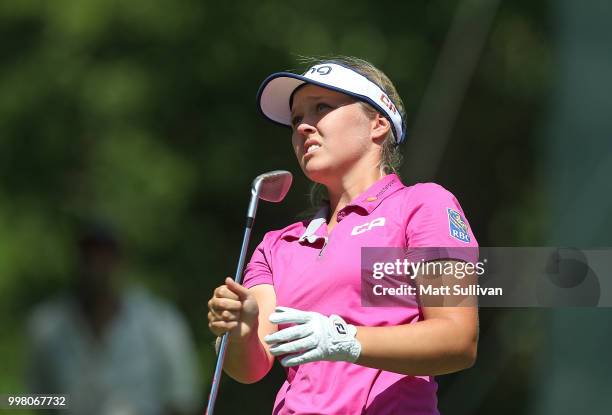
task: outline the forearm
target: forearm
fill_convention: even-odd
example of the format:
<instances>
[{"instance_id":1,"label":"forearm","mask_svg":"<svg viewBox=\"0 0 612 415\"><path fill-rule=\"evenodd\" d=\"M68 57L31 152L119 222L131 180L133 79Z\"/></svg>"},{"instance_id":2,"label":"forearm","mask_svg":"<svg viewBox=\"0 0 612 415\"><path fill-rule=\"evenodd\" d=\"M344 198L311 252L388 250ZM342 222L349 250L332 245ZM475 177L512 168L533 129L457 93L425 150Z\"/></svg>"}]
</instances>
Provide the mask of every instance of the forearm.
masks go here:
<instances>
[{"instance_id":1,"label":"forearm","mask_svg":"<svg viewBox=\"0 0 612 415\"><path fill-rule=\"evenodd\" d=\"M452 319L435 318L411 324L388 327L358 327L356 337L362 345L361 354L355 363L364 366L410 375L439 375L455 372L472 366L476 356L477 334L466 334L462 326L457 324Z\"/></svg>"},{"instance_id":2,"label":"forearm","mask_svg":"<svg viewBox=\"0 0 612 415\"><path fill-rule=\"evenodd\" d=\"M260 341L258 335L255 333L244 340L238 341L234 341L230 338L223 367L225 372L232 378L241 383L253 383L258 381L266 375L272 367L273 361L268 353Z\"/></svg>"}]
</instances>

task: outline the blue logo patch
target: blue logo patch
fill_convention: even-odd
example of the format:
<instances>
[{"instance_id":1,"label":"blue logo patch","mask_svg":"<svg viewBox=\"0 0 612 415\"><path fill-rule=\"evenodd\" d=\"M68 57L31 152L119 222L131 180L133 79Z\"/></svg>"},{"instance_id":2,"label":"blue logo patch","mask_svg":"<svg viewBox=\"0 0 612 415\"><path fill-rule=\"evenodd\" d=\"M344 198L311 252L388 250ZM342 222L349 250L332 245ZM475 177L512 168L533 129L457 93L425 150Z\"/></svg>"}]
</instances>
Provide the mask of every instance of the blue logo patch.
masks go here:
<instances>
[{"instance_id":1,"label":"blue logo patch","mask_svg":"<svg viewBox=\"0 0 612 415\"><path fill-rule=\"evenodd\" d=\"M447 208L448 217L449 221L449 228L450 236L462 242L466 243L470 243L470 238L467 225L465 221L459 212L454 210L450 208Z\"/></svg>"}]
</instances>

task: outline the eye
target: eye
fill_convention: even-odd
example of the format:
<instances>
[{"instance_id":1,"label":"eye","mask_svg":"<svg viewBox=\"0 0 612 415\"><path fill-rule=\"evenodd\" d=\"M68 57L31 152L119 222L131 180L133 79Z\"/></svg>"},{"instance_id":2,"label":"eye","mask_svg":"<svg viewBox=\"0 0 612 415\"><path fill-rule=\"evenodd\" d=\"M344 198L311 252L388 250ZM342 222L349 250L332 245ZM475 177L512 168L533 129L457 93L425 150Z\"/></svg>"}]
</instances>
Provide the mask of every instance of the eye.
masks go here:
<instances>
[{"instance_id":1,"label":"eye","mask_svg":"<svg viewBox=\"0 0 612 415\"><path fill-rule=\"evenodd\" d=\"M316 110L319 112L327 110L332 108L331 106L325 103L321 102L316 105Z\"/></svg>"},{"instance_id":2,"label":"eye","mask_svg":"<svg viewBox=\"0 0 612 415\"><path fill-rule=\"evenodd\" d=\"M294 116L291 120L291 124L294 128L302 121L302 117L300 116Z\"/></svg>"}]
</instances>

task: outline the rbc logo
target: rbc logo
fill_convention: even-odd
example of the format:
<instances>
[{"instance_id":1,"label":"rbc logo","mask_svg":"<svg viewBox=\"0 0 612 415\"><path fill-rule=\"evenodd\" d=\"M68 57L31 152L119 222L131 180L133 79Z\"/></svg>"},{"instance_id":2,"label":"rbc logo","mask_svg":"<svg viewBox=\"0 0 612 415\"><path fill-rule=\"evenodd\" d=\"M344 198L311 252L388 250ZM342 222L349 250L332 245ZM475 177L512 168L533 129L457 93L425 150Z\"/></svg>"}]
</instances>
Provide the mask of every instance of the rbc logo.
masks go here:
<instances>
[{"instance_id":1,"label":"rbc logo","mask_svg":"<svg viewBox=\"0 0 612 415\"><path fill-rule=\"evenodd\" d=\"M466 243L470 243L470 238L467 225L459 212L449 208L447 210L449 221L449 226L450 236L462 242Z\"/></svg>"}]
</instances>

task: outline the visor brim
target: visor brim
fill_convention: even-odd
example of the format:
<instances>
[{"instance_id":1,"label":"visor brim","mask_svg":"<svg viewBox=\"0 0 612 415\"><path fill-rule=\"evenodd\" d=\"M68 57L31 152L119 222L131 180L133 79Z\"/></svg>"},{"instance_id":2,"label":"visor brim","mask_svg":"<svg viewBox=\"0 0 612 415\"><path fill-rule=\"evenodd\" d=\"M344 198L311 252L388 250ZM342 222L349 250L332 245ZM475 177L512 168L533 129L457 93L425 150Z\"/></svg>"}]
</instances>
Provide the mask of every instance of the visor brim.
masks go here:
<instances>
[{"instance_id":1,"label":"visor brim","mask_svg":"<svg viewBox=\"0 0 612 415\"><path fill-rule=\"evenodd\" d=\"M257 104L260 111L265 118L277 124L291 128L291 116L290 101L293 94L297 88L306 83L318 86L327 89L345 94L367 103L381 112L381 115L388 119L395 137L399 136L391 118L386 114L378 109L380 106L369 97L331 85L315 81L300 75L289 72L278 72L267 77L262 83L257 94ZM404 136L400 138L399 142L403 141Z\"/></svg>"},{"instance_id":2,"label":"visor brim","mask_svg":"<svg viewBox=\"0 0 612 415\"><path fill-rule=\"evenodd\" d=\"M257 100L259 109L263 115L271 121L286 126L291 126L291 112L289 104L290 98L294 91L301 85L310 81L302 76L286 72L280 72L271 75L263 81L257 95Z\"/></svg>"}]
</instances>

